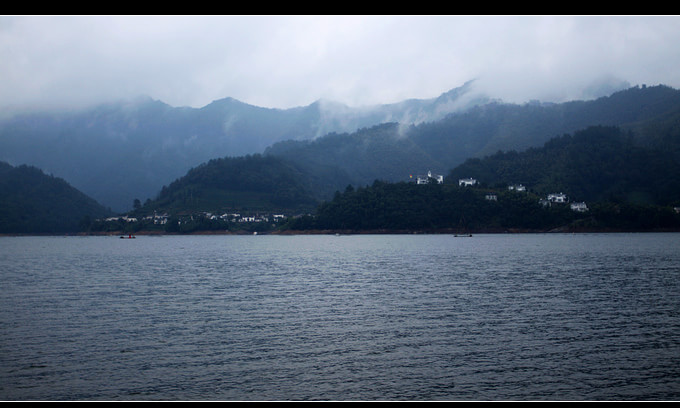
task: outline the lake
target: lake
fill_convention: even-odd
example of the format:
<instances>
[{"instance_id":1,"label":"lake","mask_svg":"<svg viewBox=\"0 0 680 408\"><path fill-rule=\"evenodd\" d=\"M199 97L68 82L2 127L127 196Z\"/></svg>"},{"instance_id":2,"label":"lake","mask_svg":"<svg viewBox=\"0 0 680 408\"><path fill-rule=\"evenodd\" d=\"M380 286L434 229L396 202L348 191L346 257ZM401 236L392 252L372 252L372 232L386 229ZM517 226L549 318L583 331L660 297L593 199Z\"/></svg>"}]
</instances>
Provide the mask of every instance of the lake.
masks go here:
<instances>
[{"instance_id":1,"label":"lake","mask_svg":"<svg viewBox=\"0 0 680 408\"><path fill-rule=\"evenodd\" d=\"M138 236L135 240L116 237L0 237L0 400L32 400L111 401L194 400L265 401L280 400L385 401L680 400L680 234L674 233L591 234L494 234L457 237L452 235Z\"/></svg>"}]
</instances>

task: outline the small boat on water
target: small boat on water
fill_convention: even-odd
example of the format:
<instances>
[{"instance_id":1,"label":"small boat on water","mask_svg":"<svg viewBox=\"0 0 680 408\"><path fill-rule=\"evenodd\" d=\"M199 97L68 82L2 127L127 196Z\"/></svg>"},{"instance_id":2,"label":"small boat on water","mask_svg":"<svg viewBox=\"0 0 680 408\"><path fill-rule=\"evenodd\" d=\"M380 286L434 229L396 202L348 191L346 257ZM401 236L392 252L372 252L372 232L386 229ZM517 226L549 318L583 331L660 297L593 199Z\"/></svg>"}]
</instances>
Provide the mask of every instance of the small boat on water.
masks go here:
<instances>
[{"instance_id":1,"label":"small boat on water","mask_svg":"<svg viewBox=\"0 0 680 408\"><path fill-rule=\"evenodd\" d=\"M119 238L124 239L135 239L136 237L131 234L129 234L128 237L122 236Z\"/></svg>"}]
</instances>

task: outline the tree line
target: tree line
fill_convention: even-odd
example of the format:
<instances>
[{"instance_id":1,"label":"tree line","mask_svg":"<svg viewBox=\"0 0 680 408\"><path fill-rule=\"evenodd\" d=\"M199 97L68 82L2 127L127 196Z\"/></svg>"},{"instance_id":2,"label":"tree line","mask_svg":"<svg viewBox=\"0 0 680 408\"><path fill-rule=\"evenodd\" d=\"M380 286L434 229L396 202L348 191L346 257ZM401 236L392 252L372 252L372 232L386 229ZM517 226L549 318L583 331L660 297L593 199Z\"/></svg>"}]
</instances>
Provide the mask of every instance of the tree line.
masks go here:
<instances>
[{"instance_id":1,"label":"tree line","mask_svg":"<svg viewBox=\"0 0 680 408\"><path fill-rule=\"evenodd\" d=\"M460 233L477 232L537 231L575 231L582 230L625 231L680 230L680 216L672 207L615 202L600 202L591 204L588 212L573 211L568 203L545 205L540 203L540 197L530 192L521 192L474 187L463 187L451 184L432 184L422 185L404 182L392 183L375 181L372 185L358 188L348 186L344 192L336 192L333 199L320 205L315 213L289 220L284 228L290 230L381 231L421 231L426 232L447 231Z\"/></svg>"}]
</instances>

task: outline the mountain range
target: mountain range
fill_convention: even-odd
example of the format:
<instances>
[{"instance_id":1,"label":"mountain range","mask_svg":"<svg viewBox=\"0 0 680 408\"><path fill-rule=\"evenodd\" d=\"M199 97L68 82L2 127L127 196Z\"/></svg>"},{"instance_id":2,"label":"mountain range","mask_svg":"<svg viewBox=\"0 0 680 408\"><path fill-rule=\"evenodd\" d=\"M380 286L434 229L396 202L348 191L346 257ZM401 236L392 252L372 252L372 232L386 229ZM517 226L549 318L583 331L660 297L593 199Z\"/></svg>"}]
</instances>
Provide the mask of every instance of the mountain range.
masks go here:
<instances>
[{"instance_id":1,"label":"mountain range","mask_svg":"<svg viewBox=\"0 0 680 408\"><path fill-rule=\"evenodd\" d=\"M633 133L636 144L641 147L658 148L676 152L680 151L680 136L677 125L680 121L680 91L662 85L651 87L634 87L590 101L577 101L559 104L530 103L522 105L491 102L470 107L463 111L452 113L437 121L406 125L398 123L386 123L347 134L331 134L311 140L277 142L264 152L288 160L310 174L323 174L326 184L317 186L316 190L328 197L335 190L349 184L362 186L371 183L376 179L393 182L405 181L418 174L434 173L444 175L470 158L480 158L502 151L522 151L532 147L540 147L553 138L581 130L591 126L614 126ZM330 183L330 173L336 174L337 181Z\"/></svg>"},{"instance_id":2,"label":"mountain range","mask_svg":"<svg viewBox=\"0 0 680 408\"><path fill-rule=\"evenodd\" d=\"M154 197L163 186L184 175L189 169L215 158L260 153L273 144L286 140L311 140L331 132L352 132L359 128L392 121L411 124L437 120L449 114L488 100L471 92L471 82L434 98L406 100L400 103L354 108L330 101L320 100L307 106L287 109L273 109L254 106L229 98L217 100L202 108L174 107L147 97L109 103L78 111L38 112L19 114L0 120L0 160L13 165L29 164L67 180L75 187L116 211L128 211L132 206L133 200Z\"/></svg>"},{"instance_id":3,"label":"mountain range","mask_svg":"<svg viewBox=\"0 0 680 408\"><path fill-rule=\"evenodd\" d=\"M0 120L0 160L16 166L25 163L57 176L116 212L128 211L136 199L168 203L181 196L183 200L200 190L212 197L220 197L218 190L237 191L252 205L252 198L263 192L267 206L277 205L276 188L253 180L280 174L279 204L285 201L286 208L305 207L330 198L333 194L349 185L367 185L377 179L390 182L405 181L428 171L455 176L454 169L474 158L480 159L502 152L522 151L542 146L551 139L595 126L614 126L630 137L633 148L662 149L676 160L680 159L680 92L665 85L631 87L591 100L555 104L536 101L524 104L505 103L475 93L471 82L435 98L362 108L353 108L320 100L309 106L283 110L254 107L229 98L216 101L203 108L175 108L149 98L107 104L77 112L28 113ZM253 181L250 193L238 181L238 176ZM245 174L239 166L247 166Z\"/></svg>"}]
</instances>

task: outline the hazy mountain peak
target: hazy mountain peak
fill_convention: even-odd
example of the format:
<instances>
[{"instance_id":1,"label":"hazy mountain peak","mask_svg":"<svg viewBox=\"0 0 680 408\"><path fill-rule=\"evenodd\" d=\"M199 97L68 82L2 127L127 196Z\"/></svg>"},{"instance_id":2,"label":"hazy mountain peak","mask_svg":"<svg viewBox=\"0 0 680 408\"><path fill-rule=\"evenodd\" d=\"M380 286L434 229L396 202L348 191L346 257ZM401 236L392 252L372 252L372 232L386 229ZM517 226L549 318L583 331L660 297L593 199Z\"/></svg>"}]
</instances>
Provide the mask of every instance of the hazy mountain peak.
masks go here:
<instances>
[{"instance_id":1,"label":"hazy mountain peak","mask_svg":"<svg viewBox=\"0 0 680 408\"><path fill-rule=\"evenodd\" d=\"M594 99L611 95L616 92L630 88L630 83L613 76L604 76L589 84L583 91L581 95L582 99Z\"/></svg>"}]
</instances>

